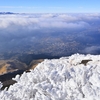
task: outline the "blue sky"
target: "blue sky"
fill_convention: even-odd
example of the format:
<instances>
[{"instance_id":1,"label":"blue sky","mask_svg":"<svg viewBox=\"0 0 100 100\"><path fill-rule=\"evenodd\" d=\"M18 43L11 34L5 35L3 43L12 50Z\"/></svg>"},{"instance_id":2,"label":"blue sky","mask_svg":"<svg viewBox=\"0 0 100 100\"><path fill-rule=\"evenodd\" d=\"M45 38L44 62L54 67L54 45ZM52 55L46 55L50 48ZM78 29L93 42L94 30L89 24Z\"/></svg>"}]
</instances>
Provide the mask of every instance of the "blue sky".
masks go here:
<instances>
[{"instance_id":1,"label":"blue sky","mask_svg":"<svg viewBox=\"0 0 100 100\"><path fill-rule=\"evenodd\" d=\"M23 12L30 13L96 13L100 12L100 0L0 0L0 12L9 12L7 11L14 12L21 12L25 13Z\"/></svg>"}]
</instances>

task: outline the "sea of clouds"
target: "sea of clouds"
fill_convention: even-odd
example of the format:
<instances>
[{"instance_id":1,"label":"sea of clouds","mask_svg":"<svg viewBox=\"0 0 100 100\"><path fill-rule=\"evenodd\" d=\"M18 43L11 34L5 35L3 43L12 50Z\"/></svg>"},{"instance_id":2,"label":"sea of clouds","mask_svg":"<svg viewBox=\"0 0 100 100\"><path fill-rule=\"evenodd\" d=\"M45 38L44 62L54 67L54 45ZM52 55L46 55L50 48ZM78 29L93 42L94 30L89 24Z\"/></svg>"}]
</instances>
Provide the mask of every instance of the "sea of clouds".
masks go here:
<instances>
[{"instance_id":1,"label":"sea of clouds","mask_svg":"<svg viewBox=\"0 0 100 100\"><path fill-rule=\"evenodd\" d=\"M97 24L100 22L100 14L9 14L11 15L5 14L6 15L2 14L1 14L0 17L0 38L1 36L3 41L3 38L12 39L10 40L14 39L19 38L21 39L26 37L27 35L27 38L34 35L33 33L37 30L40 31L44 31L49 30L51 29L56 31L60 29L76 30L77 29L87 29L92 27L92 29L98 26L94 25ZM99 27L98 30L100 30Z\"/></svg>"},{"instance_id":2,"label":"sea of clouds","mask_svg":"<svg viewBox=\"0 0 100 100\"><path fill-rule=\"evenodd\" d=\"M44 14L0 14L0 49L1 47L0 51L6 51L8 47L13 48L13 46L17 46L16 47L20 45L22 46L23 43L28 43L28 44L32 43L32 41L34 42L39 40L38 36L42 36L42 37L49 33L49 35L52 34L61 32L62 35L64 30L67 34L68 32L70 33L70 34L75 32L75 35L80 32L80 37L82 38L83 36L83 39L87 37L88 40L88 37L84 34L82 34L86 31L98 31L96 32L100 33L100 14L98 13L78 13L72 13L74 14L68 13L57 14L51 13L48 13ZM92 52L94 51L93 47L97 46L99 45L93 45L88 48L86 47L84 51L84 52L88 53L88 49ZM66 37L67 35L66 33Z\"/></svg>"}]
</instances>

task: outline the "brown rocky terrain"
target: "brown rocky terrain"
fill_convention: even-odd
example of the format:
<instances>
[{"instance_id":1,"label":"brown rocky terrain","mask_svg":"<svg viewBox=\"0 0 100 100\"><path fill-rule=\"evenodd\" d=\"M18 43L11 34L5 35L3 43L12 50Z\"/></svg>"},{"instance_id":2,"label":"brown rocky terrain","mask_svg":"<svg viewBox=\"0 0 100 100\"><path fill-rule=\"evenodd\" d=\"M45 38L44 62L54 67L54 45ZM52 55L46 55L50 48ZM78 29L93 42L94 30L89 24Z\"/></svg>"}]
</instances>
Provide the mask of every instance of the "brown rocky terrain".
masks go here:
<instances>
[{"instance_id":1,"label":"brown rocky terrain","mask_svg":"<svg viewBox=\"0 0 100 100\"><path fill-rule=\"evenodd\" d=\"M38 60L34 60L30 63L29 68L30 69L34 69L37 65L43 61L44 61L44 59L40 59Z\"/></svg>"},{"instance_id":2,"label":"brown rocky terrain","mask_svg":"<svg viewBox=\"0 0 100 100\"><path fill-rule=\"evenodd\" d=\"M25 70L28 66L24 63L21 62L17 60L0 60L0 75L3 74L10 72L12 72L18 70Z\"/></svg>"},{"instance_id":3,"label":"brown rocky terrain","mask_svg":"<svg viewBox=\"0 0 100 100\"><path fill-rule=\"evenodd\" d=\"M17 81L13 81L12 78L16 76L17 74L21 75L24 71L28 72L30 69L34 69L37 65L43 61L45 59L41 59L37 60L33 60L30 64L31 65L26 65L26 64L21 62L17 60L0 60L0 80L3 84L3 88L2 89L4 89L6 87L8 87L16 82Z\"/></svg>"}]
</instances>

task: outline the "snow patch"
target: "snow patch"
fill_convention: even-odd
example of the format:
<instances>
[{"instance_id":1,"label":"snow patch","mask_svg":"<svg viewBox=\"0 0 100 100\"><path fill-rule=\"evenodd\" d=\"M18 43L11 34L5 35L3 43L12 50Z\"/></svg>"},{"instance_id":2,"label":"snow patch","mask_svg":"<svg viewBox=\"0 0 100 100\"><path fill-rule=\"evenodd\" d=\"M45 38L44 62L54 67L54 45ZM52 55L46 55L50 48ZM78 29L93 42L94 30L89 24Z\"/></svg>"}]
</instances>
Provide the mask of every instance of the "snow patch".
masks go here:
<instances>
[{"instance_id":1,"label":"snow patch","mask_svg":"<svg viewBox=\"0 0 100 100\"><path fill-rule=\"evenodd\" d=\"M59 59L45 60L36 67L35 69L28 73L24 72L21 77L18 75L17 74L15 78L12 79L17 81L18 82L10 86L8 90L6 90L0 91L0 100L99 100L100 98L100 55L86 55L74 54L74 55L67 57L63 57ZM88 62L87 63L86 65L82 64L81 63L82 60L87 60L90 59L92 60ZM0 88L2 86L1 82L0 84Z\"/></svg>"}]
</instances>

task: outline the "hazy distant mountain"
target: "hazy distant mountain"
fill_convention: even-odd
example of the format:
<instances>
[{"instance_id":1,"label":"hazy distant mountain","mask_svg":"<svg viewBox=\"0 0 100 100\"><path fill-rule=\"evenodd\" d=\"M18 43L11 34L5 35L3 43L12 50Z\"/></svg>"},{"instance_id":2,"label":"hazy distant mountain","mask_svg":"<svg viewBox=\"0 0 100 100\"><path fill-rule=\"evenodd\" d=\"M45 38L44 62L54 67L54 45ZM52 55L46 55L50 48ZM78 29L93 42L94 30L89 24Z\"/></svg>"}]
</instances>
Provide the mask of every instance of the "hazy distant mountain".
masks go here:
<instances>
[{"instance_id":1,"label":"hazy distant mountain","mask_svg":"<svg viewBox=\"0 0 100 100\"><path fill-rule=\"evenodd\" d=\"M10 12L0 12L0 14L14 14L16 13Z\"/></svg>"}]
</instances>

